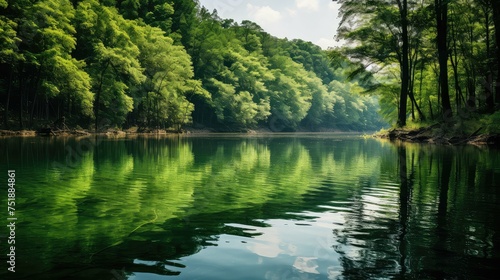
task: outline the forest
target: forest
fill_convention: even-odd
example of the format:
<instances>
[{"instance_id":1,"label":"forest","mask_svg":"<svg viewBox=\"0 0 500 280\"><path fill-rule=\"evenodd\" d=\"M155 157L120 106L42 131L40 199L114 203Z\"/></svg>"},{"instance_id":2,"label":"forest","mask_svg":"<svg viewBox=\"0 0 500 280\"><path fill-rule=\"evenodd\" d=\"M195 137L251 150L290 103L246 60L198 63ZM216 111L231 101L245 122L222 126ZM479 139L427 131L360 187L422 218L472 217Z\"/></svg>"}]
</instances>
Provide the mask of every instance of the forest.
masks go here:
<instances>
[{"instance_id":1,"label":"forest","mask_svg":"<svg viewBox=\"0 0 500 280\"><path fill-rule=\"evenodd\" d=\"M326 50L300 39L276 38L251 21L237 22L219 17L216 10L209 11L192 0L0 0L0 126L6 129L35 129L52 125L62 118L67 126L98 131L112 128L123 129L132 127L181 131L187 126L212 129L216 131L243 131L263 127L276 131L319 131L323 130L362 131L376 130L388 125L399 126L424 125L451 120L456 128L486 127L492 133L500 119L500 51L497 46L500 41L500 4L495 0L419 1L395 0L335 1L341 4L340 15L342 19L337 38L346 42L344 47Z\"/></svg>"},{"instance_id":2,"label":"forest","mask_svg":"<svg viewBox=\"0 0 500 280\"><path fill-rule=\"evenodd\" d=\"M380 99L381 114L393 124L399 127L426 126L433 124L440 124L446 129L459 133L483 130L482 133L498 133L500 120L500 32L496 32L500 27L500 0L458 0L454 1L442 0L374 0L358 1L340 0L342 23L338 30L339 37L347 41L346 47L341 50L354 63L359 63L361 70L369 69L375 77L375 92Z\"/></svg>"}]
</instances>

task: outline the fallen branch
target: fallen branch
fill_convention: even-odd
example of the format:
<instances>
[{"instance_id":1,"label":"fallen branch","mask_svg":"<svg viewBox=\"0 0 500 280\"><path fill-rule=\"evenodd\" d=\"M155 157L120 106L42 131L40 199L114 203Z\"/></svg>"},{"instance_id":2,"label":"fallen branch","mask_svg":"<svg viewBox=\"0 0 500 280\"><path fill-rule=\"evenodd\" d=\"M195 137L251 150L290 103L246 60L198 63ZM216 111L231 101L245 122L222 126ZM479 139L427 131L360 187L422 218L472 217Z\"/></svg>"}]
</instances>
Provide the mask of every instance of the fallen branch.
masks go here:
<instances>
[{"instance_id":1,"label":"fallen branch","mask_svg":"<svg viewBox=\"0 0 500 280\"><path fill-rule=\"evenodd\" d=\"M91 262L94 256L110 248L118 245L124 242L123 239L121 240L116 242L96 252L92 254L91 255L89 259L89 263ZM138 226L127 235L127 237L129 236L143 226L150 223L154 223L157 220L158 216L156 212L156 210L154 210L155 217L151 220L147 221L143 223Z\"/></svg>"}]
</instances>

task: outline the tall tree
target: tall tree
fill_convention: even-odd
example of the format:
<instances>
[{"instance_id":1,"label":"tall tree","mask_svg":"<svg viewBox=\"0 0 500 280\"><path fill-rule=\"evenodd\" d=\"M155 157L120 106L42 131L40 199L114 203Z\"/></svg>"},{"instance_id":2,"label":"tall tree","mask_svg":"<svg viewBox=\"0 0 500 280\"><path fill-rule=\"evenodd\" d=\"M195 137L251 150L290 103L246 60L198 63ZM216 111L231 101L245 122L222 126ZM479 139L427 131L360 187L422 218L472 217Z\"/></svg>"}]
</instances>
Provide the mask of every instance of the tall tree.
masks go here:
<instances>
[{"instance_id":1,"label":"tall tree","mask_svg":"<svg viewBox=\"0 0 500 280\"><path fill-rule=\"evenodd\" d=\"M28 120L43 121L40 116L48 119L71 114L71 124L97 128L119 127L124 124L178 129L192 120L219 129L243 130L258 125L270 125L278 129L296 130L300 126L318 130L324 126L353 129L365 128L375 123L376 99L358 94L367 85L365 72L342 86L347 77L344 71L332 68L324 51L311 43L298 40L279 39L270 35L254 22L246 21L223 20L217 14L200 7L198 1L182 0L0 0L0 99L5 100L0 106L4 124L13 123L12 111L16 113L20 126L26 125ZM376 33L377 37L362 51L369 52L374 61L383 62L387 65L397 64L400 37L397 5L393 3L375 18L382 27ZM379 45L376 41L387 37L385 31L394 31L394 35ZM344 60L347 69L361 64L362 54L357 64ZM371 26L367 25L361 32L369 35ZM378 0L382 8L384 1Z\"/></svg>"},{"instance_id":2,"label":"tall tree","mask_svg":"<svg viewBox=\"0 0 500 280\"><path fill-rule=\"evenodd\" d=\"M15 21L4 15L0 15L0 86L6 87L5 91L6 91L3 119L3 124L7 129L8 125L10 105L14 77L15 67L20 61L24 60L24 56L19 51L18 44L21 40L18 36L16 29L17 29L18 25ZM4 9L7 8L7 2L2 0L0 3L0 9Z\"/></svg>"},{"instance_id":3,"label":"tall tree","mask_svg":"<svg viewBox=\"0 0 500 280\"><path fill-rule=\"evenodd\" d=\"M65 114L72 114L79 118L83 117L90 118L92 114L91 106L93 97L90 91L90 78L84 70L85 63L72 57L72 53L76 47L75 29L72 23L75 13L74 7L69 0L40 0L37 1L11 1L5 11L5 15L0 16L2 44L0 54L0 64L8 70L6 102L5 115L7 120L8 113L11 108L11 101L14 101L19 119L19 127L33 126Z\"/></svg>"},{"instance_id":4,"label":"tall tree","mask_svg":"<svg viewBox=\"0 0 500 280\"><path fill-rule=\"evenodd\" d=\"M398 126L406 126L407 104L411 77L410 72L409 53L410 55L409 22L408 17L409 9L407 0L385 1L380 0L370 1L341 0L341 12L343 16L339 30L339 37L356 42L356 46L348 48L347 52L351 58L356 59L362 62L372 64L378 64L378 68L388 66L394 63L398 63L400 68L400 79L401 85L399 93L398 118L397 121Z\"/></svg>"},{"instance_id":5,"label":"tall tree","mask_svg":"<svg viewBox=\"0 0 500 280\"><path fill-rule=\"evenodd\" d=\"M401 73L401 84L400 99L398 121L398 125L402 127L406 125L406 119L407 99L408 95L410 74L409 61L409 50L408 27L408 7L407 0L397 0L401 23L401 57L400 61Z\"/></svg>"},{"instance_id":6,"label":"tall tree","mask_svg":"<svg viewBox=\"0 0 500 280\"><path fill-rule=\"evenodd\" d=\"M495 97L496 103L500 103L500 1L496 0L488 0L490 1L493 12L492 11L493 16L493 20L495 28L496 51L496 56L497 74L495 86Z\"/></svg>"},{"instance_id":7,"label":"tall tree","mask_svg":"<svg viewBox=\"0 0 500 280\"><path fill-rule=\"evenodd\" d=\"M435 0L435 9L437 32L437 43L439 66L439 81L441 101L442 115L445 120L453 115L451 106L449 93L448 72L448 0Z\"/></svg>"},{"instance_id":8,"label":"tall tree","mask_svg":"<svg viewBox=\"0 0 500 280\"><path fill-rule=\"evenodd\" d=\"M94 106L95 130L99 129L101 125L112 126L119 126L123 124L127 115L133 108L133 100L129 93L130 88L144 81L145 77L138 58L140 51L127 32L127 27L135 24L134 22L123 18L114 7L103 6L96 0L82 0L77 8L75 21L79 35L79 40L75 55L88 61L87 70L93 81L93 90L95 94Z\"/></svg>"},{"instance_id":9,"label":"tall tree","mask_svg":"<svg viewBox=\"0 0 500 280\"><path fill-rule=\"evenodd\" d=\"M192 80L193 71L189 55L182 46L174 45L173 39L164 35L166 34L161 29L138 23L138 25L131 26L128 31L132 39L141 51L138 57L147 80L131 89L134 99L134 110L133 114L135 123L139 122L141 126L155 126L164 128L170 126L175 126L179 130L181 125L192 122L190 117L194 107L186 98L191 94L197 94L207 97L207 92L201 88L201 82Z\"/></svg>"}]
</instances>

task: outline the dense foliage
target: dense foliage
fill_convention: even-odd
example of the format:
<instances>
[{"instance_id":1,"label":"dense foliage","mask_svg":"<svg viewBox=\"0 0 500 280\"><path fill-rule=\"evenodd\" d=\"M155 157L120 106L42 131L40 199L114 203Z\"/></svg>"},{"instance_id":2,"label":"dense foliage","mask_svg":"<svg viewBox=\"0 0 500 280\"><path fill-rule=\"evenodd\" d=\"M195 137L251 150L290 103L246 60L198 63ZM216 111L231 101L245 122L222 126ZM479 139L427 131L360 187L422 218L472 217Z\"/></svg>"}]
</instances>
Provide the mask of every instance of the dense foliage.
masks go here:
<instances>
[{"instance_id":1,"label":"dense foliage","mask_svg":"<svg viewBox=\"0 0 500 280\"><path fill-rule=\"evenodd\" d=\"M192 0L0 0L0 96L3 101L0 108L2 126L6 128L35 128L51 124L63 116L69 126L97 129L132 127L182 130L183 126L190 124L227 131L239 131L257 127L268 127L273 131L318 130L323 129L366 130L379 128L383 124L377 114L378 99L363 94L370 84L357 79L348 79L348 69L356 66L338 52L323 50L309 42L276 38L267 33L255 23L248 21L237 23L229 19L220 19L216 11L210 12Z\"/></svg>"},{"instance_id":2,"label":"dense foliage","mask_svg":"<svg viewBox=\"0 0 500 280\"><path fill-rule=\"evenodd\" d=\"M458 0L454 1L434 0L411 1L407 0L337 0L341 5L342 21L338 36L348 42L343 51L352 61L373 71L378 82L376 90L380 95L382 111L385 117L390 120L396 120L400 126L405 126L410 115L412 121L436 121L463 125L463 121L470 120L481 126L481 120L487 129L500 129L490 125L500 117L500 31L500 0Z\"/></svg>"}]
</instances>

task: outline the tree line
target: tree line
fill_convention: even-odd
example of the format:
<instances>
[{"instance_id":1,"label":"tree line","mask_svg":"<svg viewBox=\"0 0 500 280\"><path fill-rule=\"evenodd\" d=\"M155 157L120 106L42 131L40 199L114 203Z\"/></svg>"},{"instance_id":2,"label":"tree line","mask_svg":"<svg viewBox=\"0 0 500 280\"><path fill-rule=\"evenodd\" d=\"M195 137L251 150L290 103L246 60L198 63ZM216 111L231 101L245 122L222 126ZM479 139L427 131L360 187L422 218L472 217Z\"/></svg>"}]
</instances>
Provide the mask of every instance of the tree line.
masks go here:
<instances>
[{"instance_id":1,"label":"tree line","mask_svg":"<svg viewBox=\"0 0 500 280\"><path fill-rule=\"evenodd\" d=\"M405 126L408 120L414 122L470 120L481 121L490 126L497 124L500 119L500 31L500 1L496 0L376 0L364 1L340 0L342 20L338 36L348 42L342 52L354 61L358 62L361 68L369 68L375 75L378 85L374 90L379 93L383 113L388 119L397 120L398 126Z\"/></svg>"},{"instance_id":2,"label":"tree line","mask_svg":"<svg viewBox=\"0 0 500 280\"><path fill-rule=\"evenodd\" d=\"M276 131L317 130L325 128L348 130L374 130L385 124L377 114L379 107L377 98L363 93L373 86L373 75L366 71L352 79L349 74L357 70L358 64L350 61L345 54L334 50L325 51L310 42L275 38L251 20L238 23L233 20L220 18L215 10L211 12L191 0L0 0L0 95L3 102L0 106L1 126L10 129L38 128L64 116L68 126L95 129L138 127L181 130L186 124L213 128L220 131L240 131L264 126Z\"/></svg>"}]
</instances>

